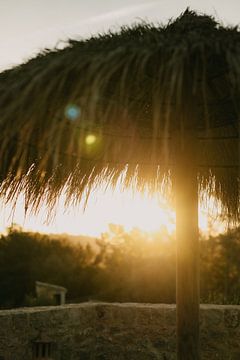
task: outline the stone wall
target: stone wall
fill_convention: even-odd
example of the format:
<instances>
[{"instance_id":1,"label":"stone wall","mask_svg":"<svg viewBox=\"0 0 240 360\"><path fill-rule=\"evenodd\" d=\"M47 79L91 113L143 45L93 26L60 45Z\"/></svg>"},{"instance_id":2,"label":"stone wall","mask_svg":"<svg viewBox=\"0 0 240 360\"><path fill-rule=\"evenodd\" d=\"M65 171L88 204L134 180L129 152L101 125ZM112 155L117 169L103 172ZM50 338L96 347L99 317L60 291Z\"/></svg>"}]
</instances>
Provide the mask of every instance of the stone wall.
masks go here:
<instances>
[{"instance_id":1,"label":"stone wall","mask_svg":"<svg viewBox=\"0 0 240 360\"><path fill-rule=\"evenodd\" d=\"M175 305L124 304L102 303L89 303L82 304L12 310L0 311L0 360L33 360L33 351L36 352L37 340L42 344L50 344L52 356L40 358L39 352L37 359L72 360L155 360L172 360L176 358L175 351L176 336L175 325ZM203 360L240 360L240 306L226 306L204 305L201 308L201 343Z\"/></svg>"}]
</instances>

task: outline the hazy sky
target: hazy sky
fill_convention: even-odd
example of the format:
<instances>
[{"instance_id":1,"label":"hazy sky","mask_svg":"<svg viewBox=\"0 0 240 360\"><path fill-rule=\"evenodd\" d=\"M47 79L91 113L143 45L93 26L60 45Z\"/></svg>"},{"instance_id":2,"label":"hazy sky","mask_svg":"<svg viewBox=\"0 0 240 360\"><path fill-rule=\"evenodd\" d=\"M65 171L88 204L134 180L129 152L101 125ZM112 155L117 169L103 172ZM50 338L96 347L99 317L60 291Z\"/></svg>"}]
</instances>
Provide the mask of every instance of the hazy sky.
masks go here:
<instances>
[{"instance_id":1,"label":"hazy sky","mask_svg":"<svg viewBox=\"0 0 240 360\"><path fill-rule=\"evenodd\" d=\"M225 23L236 24L240 23L240 0L167 0L59 0L0 0L0 22L1 26L0 37L0 70L8 67L27 59L42 48L55 46L60 40L64 40L70 37L77 38L108 30L110 28L115 29L124 24L130 24L142 19L157 22L164 22L171 17L175 17L185 10L187 6L193 9L210 14L212 14Z\"/></svg>"}]
</instances>

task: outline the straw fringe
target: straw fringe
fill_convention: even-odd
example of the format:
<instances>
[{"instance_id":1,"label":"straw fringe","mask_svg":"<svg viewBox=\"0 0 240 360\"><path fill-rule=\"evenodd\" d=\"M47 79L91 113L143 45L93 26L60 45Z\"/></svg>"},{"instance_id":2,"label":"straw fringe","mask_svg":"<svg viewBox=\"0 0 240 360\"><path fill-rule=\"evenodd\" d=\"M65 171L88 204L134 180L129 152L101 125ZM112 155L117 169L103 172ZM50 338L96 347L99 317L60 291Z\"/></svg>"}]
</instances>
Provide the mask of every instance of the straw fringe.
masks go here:
<instances>
[{"instance_id":1,"label":"straw fringe","mask_svg":"<svg viewBox=\"0 0 240 360\"><path fill-rule=\"evenodd\" d=\"M223 28L210 17L197 15L189 10L166 26L156 27L146 24L125 28L118 34L111 33L84 41L70 41L66 49L46 51L24 64L0 74L0 126L1 194L8 202L16 199L22 191L26 199L26 208L39 209L43 200L47 202L51 213L63 189L67 195L67 203L80 201L84 193L89 194L96 185L104 183L114 186L120 178L124 187L135 186L141 190L147 186L150 191L161 190L170 193L172 169L175 163L175 157L172 139L176 127L186 131L180 115L185 106L195 104L193 126L198 129L199 145L198 165L200 192L205 191L210 196L215 196L222 201L224 212L230 219L237 220L239 215L239 139L240 51L240 32L235 28ZM88 145L85 138L92 133L97 137L94 144ZM77 114L74 120L67 114L69 105ZM190 88L187 95L183 90L187 83ZM222 140L223 135L230 137Z\"/></svg>"}]
</instances>

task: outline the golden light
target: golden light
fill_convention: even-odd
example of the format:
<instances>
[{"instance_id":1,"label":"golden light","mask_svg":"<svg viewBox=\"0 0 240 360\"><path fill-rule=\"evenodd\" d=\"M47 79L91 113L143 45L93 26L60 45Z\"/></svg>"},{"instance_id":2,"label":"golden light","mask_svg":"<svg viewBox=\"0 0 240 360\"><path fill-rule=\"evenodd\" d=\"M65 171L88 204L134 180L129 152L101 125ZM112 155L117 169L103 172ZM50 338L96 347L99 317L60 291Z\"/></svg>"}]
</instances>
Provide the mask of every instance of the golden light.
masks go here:
<instances>
[{"instance_id":1,"label":"golden light","mask_svg":"<svg viewBox=\"0 0 240 360\"><path fill-rule=\"evenodd\" d=\"M156 196L149 197L147 193L133 193L129 190L122 191L119 185L115 191L99 189L94 191L90 196L87 208L84 213L81 207L70 207L66 209L64 205L65 197L61 196L58 206L55 219L50 224L46 223L46 208L43 206L38 216L24 216L24 204L23 197L19 200L16 206L15 212L11 214L10 206L2 206L1 211L2 224L0 224L0 232L4 230L7 226L10 226L12 222L18 224L26 229L47 233L67 233L75 235L84 235L98 237L104 232L108 231L108 226L110 223L123 225L126 231L136 228L146 232L157 232L163 230L171 235L175 230L175 213L164 197ZM207 209L199 206L199 224L201 232L207 237L210 233L214 235L224 231L224 224L217 220L210 217Z\"/></svg>"},{"instance_id":2,"label":"golden light","mask_svg":"<svg viewBox=\"0 0 240 360\"><path fill-rule=\"evenodd\" d=\"M85 143L88 145L93 145L97 140L97 136L93 134L88 134L90 135L87 135L85 139Z\"/></svg>"}]
</instances>

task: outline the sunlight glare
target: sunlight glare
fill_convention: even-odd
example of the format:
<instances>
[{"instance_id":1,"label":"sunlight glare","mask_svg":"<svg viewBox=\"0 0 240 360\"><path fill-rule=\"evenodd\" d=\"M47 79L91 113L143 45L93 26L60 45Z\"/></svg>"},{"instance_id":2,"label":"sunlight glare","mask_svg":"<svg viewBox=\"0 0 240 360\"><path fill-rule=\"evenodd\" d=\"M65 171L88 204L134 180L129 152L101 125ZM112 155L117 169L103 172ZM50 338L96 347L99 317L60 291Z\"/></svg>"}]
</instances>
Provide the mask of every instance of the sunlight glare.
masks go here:
<instances>
[{"instance_id":1,"label":"sunlight glare","mask_svg":"<svg viewBox=\"0 0 240 360\"><path fill-rule=\"evenodd\" d=\"M75 235L84 235L98 237L103 233L107 231L110 223L115 224L122 225L127 232L135 228L147 232L153 232L166 231L171 236L175 230L175 213L166 200L159 195L149 197L148 193L142 193L136 192L133 194L131 190L124 190L123 192L118 184L115 190L110 190L97 189L91 194L85 211L83 211L83 206L65 208L65 197L61 195L58 206L55 219L48 224L46 221L46 207L42 206L40 211L37 216L30 215L24 216L24 201L23 196L17 203L15 211L11 217L11 206L2 206L1 212L3 222L0 228L0 232L13 223L17 224L28 230L37 231L47 233L67 233ZM208 209L199 206L199 221L200 231L207 236L210 232L216 234L224 231L224 224L209 217Z\"/></svg>"}]
</instances>

